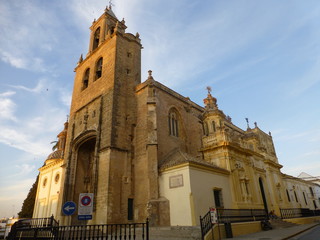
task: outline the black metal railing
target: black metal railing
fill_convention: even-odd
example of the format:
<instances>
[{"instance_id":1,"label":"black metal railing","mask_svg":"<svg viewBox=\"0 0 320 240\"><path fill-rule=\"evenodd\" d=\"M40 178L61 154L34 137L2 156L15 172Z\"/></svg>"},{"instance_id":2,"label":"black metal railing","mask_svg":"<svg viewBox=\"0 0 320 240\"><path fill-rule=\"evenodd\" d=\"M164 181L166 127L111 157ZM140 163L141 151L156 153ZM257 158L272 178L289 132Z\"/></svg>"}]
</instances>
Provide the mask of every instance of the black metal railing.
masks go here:
<instances>
[{"instance_id":1,"label":"black metal railing","mask_svg":"<svg viewBox=\"0 0 320 240\"><path fill-rule=\"evenodd\" d=\"M219 223L224 223L226 224L238 222L242 222L261 221L268 220L268 216L265 210L263 209L226 209L218 208L217 210L216 208L218 224ZM214 225L212 224L211 215L210 211L203 216L205 217L200 217L200 223L202 239L204 239L204 236L211 230Z\"/></svg>"},{"instance_id":2,"label":"black metal railing","mask_svg":"<svg viewBox=\"0 0 320 240\"><path fill-rule=\"evenodd\" d=\"M209 210L204 216L203 219L200 215L200 219L201 235L202 239L204 239L205 235L212 229L213 225L211 218L211 214Z\"/></svg>"},{"instance_id":3,"label":"black metal railing","mask_svg":"<svg viewBox=\"0 0 320 240\"><path fill-rule=\"evenodd\" d=\"M148 218L145 223L116 224L94 225L87 225L65 226L58 226L58 222L48 222L48 224L44 224L41 226L34 224L28 224L26 227L26 224L21 225L21 224L14 225L8 237L9 240L22 239L22 240L33 239L46 239L61 240L74 239L72 240L84 239L88 240L95 239L116 239L120 240L124 239L129 240L133 239L140 240L149 240L149 223ZM30 220L23 223L34 223L33 219L29 219Z\"/></svg>"},{"instance_id":4,"label":"black metal railing","mask_svg":"<svg viewBox=\"0 0 320 240\"><path fill-rule=\"evenodd\" d=\"M218 219L219 223L226 223L241 222L260 221L268 219L268 215L267 215L265 210L263 209L217 209L217 211Z\"/></svg>"},{"instance_id":5,"label":"black metal railing","mask_svg":"<svg viewBox=\"0 0 320 240\"><path fill-rule=\"evenodd\" d=\"M47 227L52 227L59 226L58 222L55 220L53 216L52 216L48 218L39 218L25 219L21 219L17 221L14 225L18 228L30 228Z\"/></svg>"},{"instance_id":6,"label":"black metal railing","mask_svg":"<svg viewBox=\"0 0 320 240\"><path fill-rule=\"evenodd\" d=\"M294 218L307 217L320 216L320 210L313 210L306 208L289 208L285 209L280 209L281 218L284 219Z\"/></svg>"}]
</instances>

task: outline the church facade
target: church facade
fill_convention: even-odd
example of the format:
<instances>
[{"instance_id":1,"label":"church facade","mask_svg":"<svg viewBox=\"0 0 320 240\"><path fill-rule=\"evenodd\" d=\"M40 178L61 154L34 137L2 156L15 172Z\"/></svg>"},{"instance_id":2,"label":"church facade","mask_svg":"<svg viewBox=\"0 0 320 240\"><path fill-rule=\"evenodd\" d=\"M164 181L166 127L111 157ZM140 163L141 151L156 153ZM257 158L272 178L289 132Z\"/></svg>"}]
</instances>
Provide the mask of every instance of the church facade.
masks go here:
<instances>
[{"instance_id":1,"label":"church facade","mask_svg":"<svg viewBox=\"0 0 320 240\"><path fill-rule=\"evenodd\" d=\"M38 189L33 217L47 217L53 215L63 224L83 224L83 220L78 220L76 212L73 216L65 216L61 209L65 202L72 201L78 204L80 193L93 193L93 212L91 220L86 220L85 224L94 224L140 222L148 218L153 226L199 225L199 216L205 214L209 207L226 208L243 208L273 210L278 214L280 208L295 208L300 207L314 209L319 207L319 199L315 194L311 195L311 191L316 192L317 184L298 179L281 173L271 134L266 134L257 125L244 131L233 124L230 117L225 115L218 107L217 100L212 96L209 88L203 107L156 81L149 70L147 81L141 82L141 42L139 34L126 33L125 20L119 21L110 7L91 26L89 50L85 57L81 56L75 71L74 85L69 120L58 137L57 149L51 154L40 169Z\"/></svg>"}]
</instances>

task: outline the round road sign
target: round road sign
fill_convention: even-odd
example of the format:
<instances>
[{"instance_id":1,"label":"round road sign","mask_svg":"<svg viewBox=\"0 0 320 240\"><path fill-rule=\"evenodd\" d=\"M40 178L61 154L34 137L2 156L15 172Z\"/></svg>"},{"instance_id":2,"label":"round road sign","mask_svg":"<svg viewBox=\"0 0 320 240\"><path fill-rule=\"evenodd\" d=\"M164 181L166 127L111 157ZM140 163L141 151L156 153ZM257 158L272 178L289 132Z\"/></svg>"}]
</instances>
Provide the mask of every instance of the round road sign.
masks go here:
<instances>
[{"instance_id":1,"label":"round road sign","mask_svg":"<svg viewBox=\"0 0 320 240\"><path fill-rule=\"evenodd\" d=\"M81 204L84 206L89 206L92 200L91 199L89 196L83 196L81 199Z\"/></svg>"}]
</instances>

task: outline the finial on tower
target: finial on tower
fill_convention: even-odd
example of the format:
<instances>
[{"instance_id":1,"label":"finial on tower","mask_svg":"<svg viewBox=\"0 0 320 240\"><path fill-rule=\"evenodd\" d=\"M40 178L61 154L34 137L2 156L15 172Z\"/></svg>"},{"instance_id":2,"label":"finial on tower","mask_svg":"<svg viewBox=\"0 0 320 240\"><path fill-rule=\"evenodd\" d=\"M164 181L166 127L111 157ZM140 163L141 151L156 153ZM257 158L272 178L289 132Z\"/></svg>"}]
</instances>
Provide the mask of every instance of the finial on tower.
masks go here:
<instances>
[{"instance_id":1,"label":"finial on tower","mask_svg":"<svg viewBox=\"0 0 320 240\"><path fill-rule=\"evenodd\" d=\"M206 98L203 100L205 105L205 108L208 110L218 110L217 99L213 97L212 98L211 92L212 90L210 86L207 86L206 88L208 92L207 98Z\"/></svg>"},{"instance_id":2,"label":"finial on tower","mask_svg":"<svg viewBox=\"0 0 320 240\"><path fill-rule=\"evenodd\" d=\"M209 86L206 87L206 88L208 92L208 95L210 95L212 90L213 89Z\"/></svg>"},{"instance_id":3,"label":"finial on tower","mask_svg":"<svg viewBox=\"0 0 320 240\"><path fill-rule=\"evenodd\" d=\"M149 77L148 75L148 79L153 79L152 72L152 70L149 70L148 73Z\"/></svg>"}]
</instances>

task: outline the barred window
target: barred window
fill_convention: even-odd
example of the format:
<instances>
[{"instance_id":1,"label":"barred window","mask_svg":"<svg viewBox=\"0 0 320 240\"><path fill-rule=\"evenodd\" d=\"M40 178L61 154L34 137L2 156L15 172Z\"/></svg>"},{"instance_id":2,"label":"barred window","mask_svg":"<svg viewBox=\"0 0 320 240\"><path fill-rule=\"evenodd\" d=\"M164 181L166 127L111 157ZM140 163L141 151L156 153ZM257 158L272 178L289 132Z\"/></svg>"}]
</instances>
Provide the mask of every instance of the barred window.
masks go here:
<instances>
[{"instance_id":1,"label":"barred window","mask_svg":"<svg viewBox=\"0 0 320 240\"><path fill-rule=\"evenodd\" d=\"M215 189L214 191L213 189L214 195L215 207L218 208L220 208L224 206L223 202L222 191L221 189Z\"/></svg>"}]
</instances>

